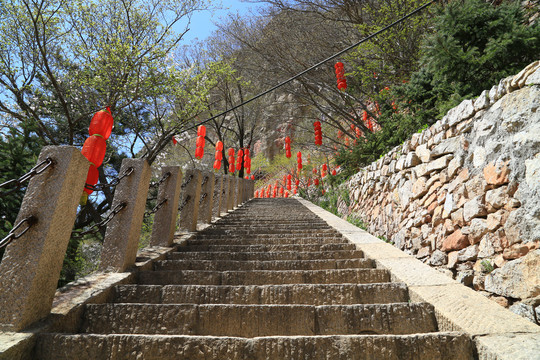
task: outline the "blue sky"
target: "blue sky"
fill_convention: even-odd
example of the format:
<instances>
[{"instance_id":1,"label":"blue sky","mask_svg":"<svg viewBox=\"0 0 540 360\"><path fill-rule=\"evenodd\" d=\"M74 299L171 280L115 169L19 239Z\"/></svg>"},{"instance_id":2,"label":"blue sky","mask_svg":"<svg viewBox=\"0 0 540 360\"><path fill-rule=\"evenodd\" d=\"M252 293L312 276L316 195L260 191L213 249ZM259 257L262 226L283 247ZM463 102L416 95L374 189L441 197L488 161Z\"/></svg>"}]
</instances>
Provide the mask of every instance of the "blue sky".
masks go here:
<instances>
[{"instance_id":1,"label":"blue sky","mask_svg":"<svg viewBox=\"0 0 540 360\"><path fill-rule=\"evenodd\" d=\"M244 2L237 0L221 0L222 6L219 6L223 9L212 11L214 12L206 11L198 12L193 15L191 24L190 25L190 31L186 33L183 39L183 44L189 44L196 38L201 41L207 38L216 28L214 23L220 21L220 19L225 18L230 13L248 14L251 9L255 9L265 5Z\"/></svg>"}]
</instances>

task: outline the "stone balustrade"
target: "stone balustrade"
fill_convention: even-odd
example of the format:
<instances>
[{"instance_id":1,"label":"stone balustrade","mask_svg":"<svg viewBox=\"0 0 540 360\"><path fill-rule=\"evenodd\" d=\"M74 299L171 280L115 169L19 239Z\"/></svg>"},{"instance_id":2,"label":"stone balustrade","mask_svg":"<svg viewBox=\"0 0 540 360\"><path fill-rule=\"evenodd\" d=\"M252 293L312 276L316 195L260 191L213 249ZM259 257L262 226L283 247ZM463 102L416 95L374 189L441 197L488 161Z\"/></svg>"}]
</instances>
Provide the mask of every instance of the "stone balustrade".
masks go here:
<instances>
[{"instance_id":1,"label":"stone balustrade","mask_svg":"<svg viewBox=\"0 0 540 360\"><path fill-rule=\"evenodd\" d=\"M48 316L51 310L62 265L77 213L77 206L83 190L89 163L77 148L69 146L48 146L41 151L38 164L46 159L52 164L35 176L29 182L16 223L22 222L28 230L8 245L0 266L0 331L18 332ZM179 166L169 166L162 169L162 180L159 185L150 245L154 247L170 247L173 243L174 234L177 227L191 232L196 231L198 226L204 225L251 198L253 193L253 181L191 169L183 174ZM136 259L151 177L151 169L145 159L124 159L119 174L126 174L116 186L104 240L100 266L102 272L125 272L134 266Z\"/></svg>"}]
</instances>

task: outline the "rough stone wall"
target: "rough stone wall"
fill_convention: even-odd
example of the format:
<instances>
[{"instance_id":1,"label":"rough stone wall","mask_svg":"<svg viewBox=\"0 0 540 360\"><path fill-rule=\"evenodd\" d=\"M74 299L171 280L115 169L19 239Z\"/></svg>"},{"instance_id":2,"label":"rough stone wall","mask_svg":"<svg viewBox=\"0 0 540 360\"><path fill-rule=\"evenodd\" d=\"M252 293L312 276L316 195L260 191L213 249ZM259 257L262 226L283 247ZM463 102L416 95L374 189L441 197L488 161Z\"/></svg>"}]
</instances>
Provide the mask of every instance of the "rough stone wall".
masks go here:
<instances>
[{"instance_id":1,"label":"rough stone wall","mask_svg":"<svg viewBox=\"0 0 540 360\"><path fill-rule=\"evenodd\" d=\"M476 100L467 100L449 111L446 116L421 133L415 134L401 146L395 148L378 161L363 169L347 183L351 200L348 212L364 221L373 235L385 237L397 247L446 273L466 285L472 287L501 304L539 324L540 317L540 199L540 61L537 61L515 76L504 79L490 90L486 90Z\"/></svg>"}]
</instances>

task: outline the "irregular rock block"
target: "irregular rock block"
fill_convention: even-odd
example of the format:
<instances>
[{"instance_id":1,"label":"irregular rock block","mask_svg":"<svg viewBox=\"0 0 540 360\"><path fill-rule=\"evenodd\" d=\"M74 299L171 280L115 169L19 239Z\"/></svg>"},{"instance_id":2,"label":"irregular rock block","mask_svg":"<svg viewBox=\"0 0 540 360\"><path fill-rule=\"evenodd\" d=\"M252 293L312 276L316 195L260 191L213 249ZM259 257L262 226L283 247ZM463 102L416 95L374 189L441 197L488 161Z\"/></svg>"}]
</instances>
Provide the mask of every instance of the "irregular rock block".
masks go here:
<instances>
[{"instance_id":1,"label":"irregular rock block","mask_svg":"<svg viewBox=\"0 0 540 360\"><path fill-rule=\"evenodd\" d=\"M536 250L517 260L507 262L504 266L495 270L486 276L485 287L486 290L499 295L521 299L534 297L540 295L540 272L537 270L540 269L540 250Z\"/></svg>"},{"instance_id":2,"label":"irregular rock block","mask_svg":"<svg viewBox=\"0 0 540 360\"><path fill-rule=\"evenodd\" d=\"M443 251L460 250L470 245L468 239L467 235L465 235L458 229L444 240L441 249Z\"/></svg>"}]
</instances>

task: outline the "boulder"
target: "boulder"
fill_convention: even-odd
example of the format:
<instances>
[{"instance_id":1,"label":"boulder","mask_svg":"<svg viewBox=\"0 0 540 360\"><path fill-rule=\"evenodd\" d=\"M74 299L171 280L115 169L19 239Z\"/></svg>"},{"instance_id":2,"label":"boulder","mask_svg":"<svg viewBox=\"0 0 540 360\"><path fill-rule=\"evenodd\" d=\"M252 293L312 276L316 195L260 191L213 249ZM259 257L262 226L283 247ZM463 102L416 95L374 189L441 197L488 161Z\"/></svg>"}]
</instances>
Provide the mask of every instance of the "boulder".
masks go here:
<instances>
[{"instance_id":1,"label":"boulder","mask_svg":"<svg viewBox=\"0 0 540 360\"><path fill-rule=\"evenodd\" d=\"M486 276L485 287L486 290L499 295L521 299L532 298L540 295L540 268L540 250L536 250L529 253L525 256L516 260L510 261L500 268L496 269Z\"/></svg>"}]
</instances>

